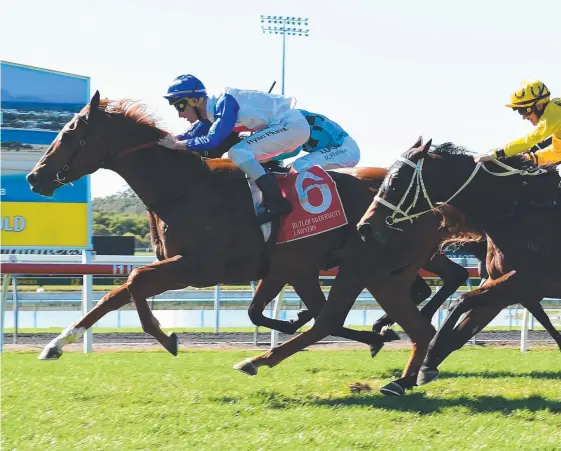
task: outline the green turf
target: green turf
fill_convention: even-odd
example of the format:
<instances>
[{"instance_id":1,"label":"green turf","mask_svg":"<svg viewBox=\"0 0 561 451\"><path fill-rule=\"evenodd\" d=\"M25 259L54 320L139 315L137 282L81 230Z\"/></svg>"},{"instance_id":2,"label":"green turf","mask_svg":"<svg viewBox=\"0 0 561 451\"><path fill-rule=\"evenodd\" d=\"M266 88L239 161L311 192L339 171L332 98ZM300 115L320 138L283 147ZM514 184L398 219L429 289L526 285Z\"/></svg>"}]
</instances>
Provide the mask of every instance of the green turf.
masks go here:
<instances>
[{"instance_id":1,"label":"green turf","mask_svg":"<svg viewBox=\"0 0 561 451\"><path fill-rule=\"evenodd\" d=\"M8 352L2 356L2 449L33 450L374 450L559 450L561 445L561 354L554 348L536 350L523 354L515 350L495 348L467 348L457 352L442 365L441 379L400 399L386 398L376 390L393 378L407 359L406 351L384 351L373 361L365 351L314 351L300 353L277 367L261 369L258 376L251 378L231 369L232 364L256 352L182 352L177 359L163 352L113 352L92 354L66 353L59 362L36 361L37 353ZM349 391L349 382L368 382L374 391L354 394Z\"/></svg>"}]
</instances>

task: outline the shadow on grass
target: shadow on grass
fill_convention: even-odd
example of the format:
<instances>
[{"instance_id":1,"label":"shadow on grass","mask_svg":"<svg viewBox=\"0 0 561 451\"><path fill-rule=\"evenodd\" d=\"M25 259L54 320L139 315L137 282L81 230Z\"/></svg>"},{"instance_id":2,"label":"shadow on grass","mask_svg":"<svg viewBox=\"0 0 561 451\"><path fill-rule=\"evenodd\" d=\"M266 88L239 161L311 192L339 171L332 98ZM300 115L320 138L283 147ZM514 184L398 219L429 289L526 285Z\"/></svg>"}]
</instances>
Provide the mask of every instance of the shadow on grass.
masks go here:
<instances>
[{"instance_id":1,"label":"shadow on grass","mask_svg":"<svg viewBox=\"0 0 561 451\"><path fill-rule=\"evenodd\" d=\"M561 380L561 371L556 372L554 371L539 371L521 372L499 371L494 371L463 371L455 372L441 371L439 374L439 379L452 378L480 378L489 379L512 378L526 378L554 380Z\"/></svg>"},{"instance_id":2,"label":"shadow on grass","mask_svg":"<svg viewBox=\"0 0 561 451\"><path fill-rule=\"evenodd\" d=\"M211 398L211 401L223 404L235 404L248 402L254 405L259 405L273 410L299 408L304 406L341 408L361 406L391 411L408 412L426 415L440 412L445 409L456 407L465 407L475 414L497 412L509 415L517 411L524 411L537 412L547 410L557 413L561 413L561 401L554 401L538 396L533 396L521 399L508 399L501 396L464 396L453 398L429 398L423 393L410 393L401 398L390 398L376 392L366 394L335 397L325 399L312 396L294 397L271 390L259 390L246 397L239 398L227 396Z\"/></svg>"},{"instance_id":3,"label":"shadow on grass","mask_svg":"<svg viewBox=\"0 0 561 451\"><path fill-rule=\"evenodd\" d=\"M517 378L528 378L550 380L561 380L561 371L528 371L530 372L502 371L485 370L481 371L455 371L457 372L443 371L439 371L439 379L481 378L486 379ZM382 371L377 372L371 377L378 379L392 378L393 377L399 378L403 370L396 367Z\"/></svg>"},{"instance_id":4,"label":"shadow on grass","mask_svg":"<svg viewBox=\"0 0 561 451\"><path fill-rule=\"evenodd\" d=\"M561 413L561 402L553 401L537 396L521 399L507 399L501 396L490 396L460 397L448 399L434 398L427 398L424 393L413 393L401 398L389 398L379 394L355 396L349 396L337 398L318 400L311 403L312 405L337 407L358 406L365 406L394 411L417 413L422 415L435 413L447 408L460 406L465 407L474 413L485 413L498 412L509 415L518 410L536 412L546 410Z\"/></svg>"}]
</instances>

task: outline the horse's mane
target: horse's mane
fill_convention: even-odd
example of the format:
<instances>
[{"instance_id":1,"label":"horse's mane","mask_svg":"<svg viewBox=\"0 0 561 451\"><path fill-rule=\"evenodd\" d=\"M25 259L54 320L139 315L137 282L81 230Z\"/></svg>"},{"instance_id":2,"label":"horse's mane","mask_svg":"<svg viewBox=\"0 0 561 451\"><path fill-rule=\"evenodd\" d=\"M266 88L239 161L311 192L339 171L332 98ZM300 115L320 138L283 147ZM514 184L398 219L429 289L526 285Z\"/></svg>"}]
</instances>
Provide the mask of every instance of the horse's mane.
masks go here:
<instances>
[{"instance_id":1,"label":"horse's mane","mask_svg":"<svg viewBox=\"0 0 561 451\"><path fill-rule=\"evenodd\" d=\"M101 99L99 103L99 109L100 111L110 115L118 115L129 121L131 121L143 126L150 127L160 134L167 134L167 132L161 128L161 119L157 117L152 113L148 112L148 108L144 103L127 98L117 100ZM86 114L89 113L90 106L88 103L81 112Z\"/></svg>"},{"instance_id":2,"label":"horse's mane","mask_svg":"<svg viewBox=\"0 0 561 451\"><path fill-rule=\"evenodd\" d=\"M447 142L442 144L438 145L431 146L429 154L433 154L438 156L445 157L456 155L460 155L473 158L474 154L470 152L464 147L458 146L451 142Z\"/></svg>"}]
</instances>

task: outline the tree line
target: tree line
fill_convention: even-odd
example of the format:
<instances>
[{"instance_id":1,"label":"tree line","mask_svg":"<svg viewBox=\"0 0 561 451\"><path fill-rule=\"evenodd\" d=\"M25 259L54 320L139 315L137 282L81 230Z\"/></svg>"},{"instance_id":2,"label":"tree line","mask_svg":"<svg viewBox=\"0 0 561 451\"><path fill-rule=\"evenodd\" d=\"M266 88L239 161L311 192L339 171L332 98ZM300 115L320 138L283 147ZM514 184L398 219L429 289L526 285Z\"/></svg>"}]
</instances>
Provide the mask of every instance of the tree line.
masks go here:
<instances>
[{"instance_id":1,"label":"tree line","mask_svg":"<svg viewBox=\"0 0 561 451\"><path fill-rule=\"evenodd\" d=\"M150 247L151 243L149 229L148 214L143 204L131 189L127 189L126 191L101 198L93 199L92 229L93 235L102 236L116 235L117 236L135 236L135 247Z\"/></svg>"}]
</instances>

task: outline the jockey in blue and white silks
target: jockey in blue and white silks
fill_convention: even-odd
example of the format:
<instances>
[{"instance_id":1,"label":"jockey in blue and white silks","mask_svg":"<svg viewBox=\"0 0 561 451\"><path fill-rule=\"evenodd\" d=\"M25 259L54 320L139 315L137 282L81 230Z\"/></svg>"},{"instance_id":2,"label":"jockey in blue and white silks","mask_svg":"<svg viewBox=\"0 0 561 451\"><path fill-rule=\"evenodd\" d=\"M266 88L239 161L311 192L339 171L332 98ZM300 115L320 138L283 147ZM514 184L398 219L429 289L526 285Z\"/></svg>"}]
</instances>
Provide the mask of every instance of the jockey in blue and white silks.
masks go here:
<instances>
[{"instance_id":1,"label":"jockey in blue and white silks","mask_svg":"<svg viewBox=\"0 0 561 451\"><path fill-rule=\"evenodd\" d=\"M278 161L297 156L302 150L308 154L294 160L290 166L295 172L302 172L316 165L326 169L333 169L356 166L360 159L360 150L357 144L353 138L335 122L322 115L313 113L300 109L299 111L305 116L310 128L310 138L301 146L289 153L284 153L272 159Z\"/></svg>"},{"instance_id":2,"label":"jockey in blue and white silks","mask_svg":"<svg viewBox=\"0 0 561 451\"><path fill-rule=\"evenodd\" d=\"M270 214L276 215L290 212L292 208L289 201L284 198L274 180L268 176L259 162L265 162L282 153L291 152L306 143L310 136L310 126L302 113L294 108L295 99L262 92L227 88L218 96L208 96L203 83L193 75L181 75L174 80L164 97L175 107L179 115L192 123L200 122L178 139L170 135L160 140L160 145L177 150L189 150L202 152L215 148L233 132L249 131L254 133L233 146L228 153L229 158L252 179L263 193L264 203L268 206Z\"/></svg>"}]
</instances>

